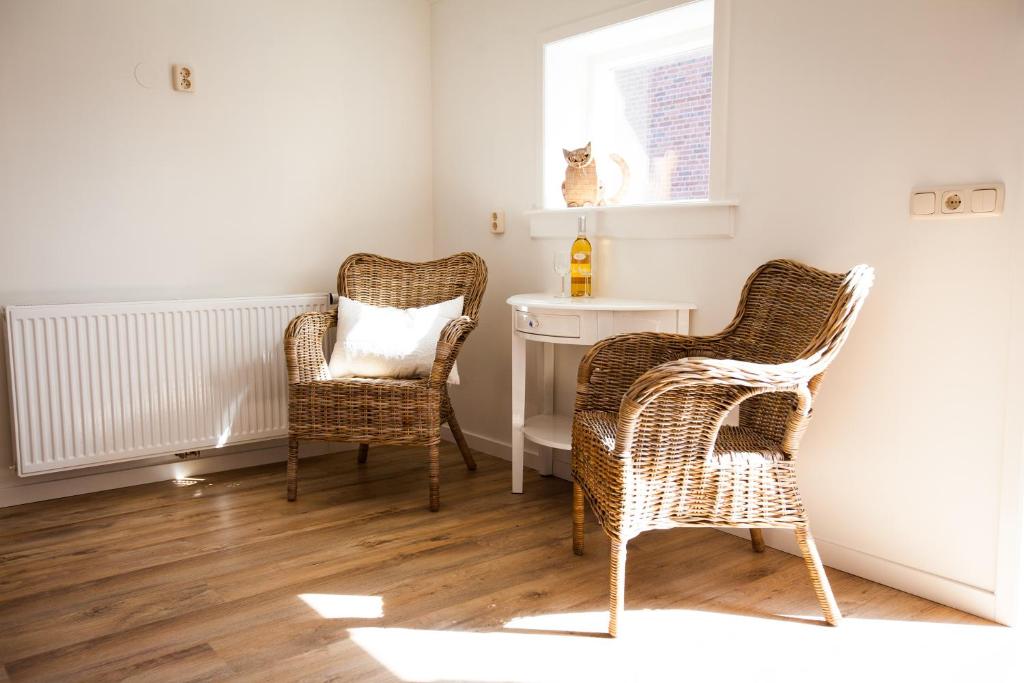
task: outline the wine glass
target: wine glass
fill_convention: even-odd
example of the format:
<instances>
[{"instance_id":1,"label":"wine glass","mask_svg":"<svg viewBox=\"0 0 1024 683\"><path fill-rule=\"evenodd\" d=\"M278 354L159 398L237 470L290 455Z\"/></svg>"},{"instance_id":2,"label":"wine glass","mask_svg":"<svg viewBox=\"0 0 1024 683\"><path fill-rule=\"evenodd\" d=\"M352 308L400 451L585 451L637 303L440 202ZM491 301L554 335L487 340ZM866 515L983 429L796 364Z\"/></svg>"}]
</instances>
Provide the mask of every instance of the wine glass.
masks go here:
<instances>
[{"instance_id":1,"label":"wine glass","mask_svg":"<svg viewBox=\"0 0 1024 683\"><path fill-rule=\"evenodd\" d=\"M560 298L566 298L567 294L565 288L565 278L570 269L570 253L567 251L555 251L553 261L553 268L555 273L561 277L561 285L560 292L557 296Z\"/></svg>"}]
</instances>

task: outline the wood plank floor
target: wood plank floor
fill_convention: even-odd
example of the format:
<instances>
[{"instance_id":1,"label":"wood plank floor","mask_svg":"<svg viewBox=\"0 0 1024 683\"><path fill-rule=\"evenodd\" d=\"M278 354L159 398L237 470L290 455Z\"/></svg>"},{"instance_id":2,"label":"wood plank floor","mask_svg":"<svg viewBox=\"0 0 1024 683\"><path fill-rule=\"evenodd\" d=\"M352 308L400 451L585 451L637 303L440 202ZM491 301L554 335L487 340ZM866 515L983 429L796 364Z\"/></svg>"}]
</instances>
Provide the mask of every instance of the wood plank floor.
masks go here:
<instances>
[{"instance_id":1,"label":"wood plank floor","mask_svg":"<svg viewBox=\"0 0 1024 683\"><path fill-rule=\"evenodd\" d=\"M969 673L976 680L1020 680L1017 632L841 572L828 571L846 621L837 629L824 627L801 560L776 550L754 555L743 539L711 530L676 530L644 534L630 545L625 616L620 639L605 639L608 541L590 520L584 557L570 552L570 484L528 472L525 495L511 495L509 463L480 454L478 472L467 472L453 447L442 450L442 510L428 513L425 456L421 449L373 448L367 465L358 465L353 451L301 461L299 501L286 503L283 464L209 475L191 485L153 484L0 510L0 681L138 680L143 681L238 680L409 680L414 681L677 680L714 675L717 680L802 680L801 673L837 680L904 671L915 681L934 668L934 681Z\"/></svg>"}]
</instances>

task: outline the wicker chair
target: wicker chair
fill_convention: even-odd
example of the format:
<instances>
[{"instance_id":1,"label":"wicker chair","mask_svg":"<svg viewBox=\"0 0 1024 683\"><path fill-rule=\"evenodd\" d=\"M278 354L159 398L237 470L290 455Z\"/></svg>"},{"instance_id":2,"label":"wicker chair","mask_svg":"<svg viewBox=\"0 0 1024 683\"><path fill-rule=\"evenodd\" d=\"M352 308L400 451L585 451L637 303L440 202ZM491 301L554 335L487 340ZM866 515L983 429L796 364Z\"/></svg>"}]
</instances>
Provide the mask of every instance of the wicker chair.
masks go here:
<instances>
[{"instance_id":1,"label":"wicker chair","mask_svg":"<svg viewBox=\"0 0 1024 683\"><path fill-rule=\"evenodd\" d=\"M477 468L450 403L446 382L460 348L477 323L478 313L488 277L484 261L473 253L462 253L426 263L408 263L369 254L356 254L347 258L338 270L338 294L366 303L406 308L424 306L464 296L463 315L447 324L440 336L430 376L416 379L331 379L324 353L324 339L329 329L338 323L335 311L302 314L291 321L285 333L284 345L288 371L289 449L287 472L287 498L294 501L297 493L298 440L322 440L360 443L358 461L365 464L370 444L389 445L423 445L428 449L430 511L439 510L439 449L441 425L447 421L468 469Z\"/></svg>"},{"instance_id":2,"label":"wicker chair","mask_svg":"<svg viewBox=\"0 0 1024 683\"><path fill-rule=\"evenodd\" d=\"M832 274L789 260L775 260L760 266L746 282L735 318L723 332L706 338L654 333L623 334L600 341L585 356L580 364L572 433L573 511L573 550L578 555L583 553L584 498L611 540L609 633L616 636L618 616L623 610L627 542L645 530L705 526L749 528L754 551L764 551L761 528L791 528L795 533L826 621L835 626L841 617L811 536L797 484L794 459L824 373L847 338L873 281L873 269L861 265L844 274ZM739 426L722 425L727 414L739 405Z\"/></svg>"}]
</instances>

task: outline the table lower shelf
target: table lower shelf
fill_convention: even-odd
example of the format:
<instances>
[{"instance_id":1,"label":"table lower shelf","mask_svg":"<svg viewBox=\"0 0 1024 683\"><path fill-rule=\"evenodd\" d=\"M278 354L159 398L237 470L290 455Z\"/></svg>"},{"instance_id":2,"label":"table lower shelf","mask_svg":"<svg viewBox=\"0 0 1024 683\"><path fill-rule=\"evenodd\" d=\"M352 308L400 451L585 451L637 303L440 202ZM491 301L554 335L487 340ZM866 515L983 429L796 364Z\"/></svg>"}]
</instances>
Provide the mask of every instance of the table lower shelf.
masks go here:
<instances>
[{"instance_id":1,"label":"table lower shelf","mask_svg":"<svg viewBox=\"0 0 1024 683\"><path fill-rule=\"evenodd\" d=\"M540 414L526 418L523 430L524 436L529 440L540 445L562 450L571 450L571 434L572 420L571 416L552 414Z\"/></svg>"}]
</instances>

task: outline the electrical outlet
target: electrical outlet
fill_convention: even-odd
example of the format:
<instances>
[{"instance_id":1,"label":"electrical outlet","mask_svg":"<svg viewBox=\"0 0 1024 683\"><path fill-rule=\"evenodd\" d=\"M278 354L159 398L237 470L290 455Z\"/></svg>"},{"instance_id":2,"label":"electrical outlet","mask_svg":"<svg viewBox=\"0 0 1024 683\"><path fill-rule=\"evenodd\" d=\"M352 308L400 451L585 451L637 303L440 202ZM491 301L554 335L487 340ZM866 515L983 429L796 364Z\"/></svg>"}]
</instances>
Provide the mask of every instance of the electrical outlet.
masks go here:
<instances>
[{"instance_id":1,"label":"electrical outlet","mask_svg":"<svg viewBox=\"0 0 1024 683\"><path fill-rule=\"evenodd\" d=\"M490 215L490 232L493 234L503 234L505 230L505 215L503 211L493 211Z\"/></svg>"},{"instance_id":2,"label":"electrical outlet","mask_svg":"<svg viewBox=\"0 0 1024 683\"><path fill-rule=\"evenodd\" d=\"M172 83L174 90L184 92L194 92L194 82L193 71L191 67L186 65L180 65L176 64L172 66Z\"/></svg>"},{"instance_id":3,"label":"electrical outlet","mask_svg":"<svg viewBox=\"0 0 1024 683\"><path fill-rule=\"evenodd\" d=\"M960 191L954 190L943 193L941 208L942 213L950 214L955 213L963 213L965 209L963 197Z\"/></svg>"}]
</instances>

